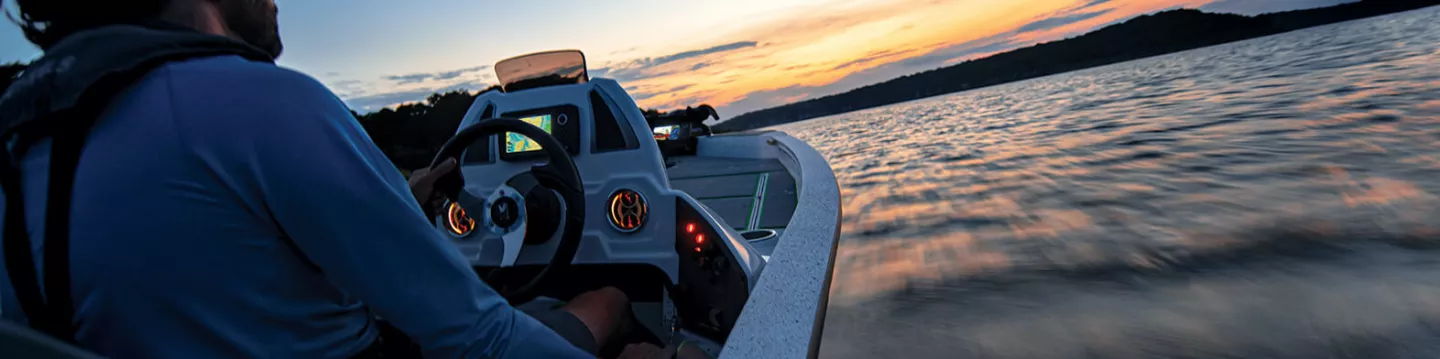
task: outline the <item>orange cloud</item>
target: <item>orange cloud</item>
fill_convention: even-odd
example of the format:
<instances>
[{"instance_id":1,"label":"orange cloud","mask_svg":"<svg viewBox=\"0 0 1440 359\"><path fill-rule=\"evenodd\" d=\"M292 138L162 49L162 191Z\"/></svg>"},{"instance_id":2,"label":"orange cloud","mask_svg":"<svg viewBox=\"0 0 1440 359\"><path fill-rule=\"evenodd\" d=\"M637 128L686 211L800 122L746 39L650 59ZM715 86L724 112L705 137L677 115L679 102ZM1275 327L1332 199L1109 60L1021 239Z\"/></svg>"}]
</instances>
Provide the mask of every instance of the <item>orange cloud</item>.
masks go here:
<instances>
[{"instance_id":1,"label":"orange cloud","mask_svg":"<svg viewBox=\"0 0 1440 359\"><path fill-rule=\"evenodd\" d=\"M1083 33L1106 24L1145 13L1178 7L1197 7L1214 0L1060 0L996 1L876 0L797 8L793 12L711 40L717 43L753 41L756 46L708 54L640 69L633 77L619 79L636 94L642 107L671 108L700 103L734 107L731 114L816 96L821 96L911 73L956 63L962 60ZM1018 31L1030 24L1078 14L1089 15L1074 21L1028 31Z\"/></svg>"},{"instance_id":2,"label":"orange cloud","mask_svg":"<svg viewBox=\"0 0 1440 359\"><path fill-rule=\"evenodd\" d=\"M707 103L719 107L727 117L752 110L835 93L909 74L1038 43L1080 34L1134 16L1177 7L1198 7L1214 0L839 0L824 4L802 6L768 14L763 19L736 19L736 30L691 40L692 44L669 46L674 52L643 54L632 48L620 52L636 58L590 64L592 76L614 78L628 89L642 107L664 109ZM471 68L429 73L392 76L362 87L385 89L378 92L351 91L344 97L361 108L370 108L423 98L430 91L469 88L476 91L494 81L489 73Z\"/></svg>"}]
</instances>

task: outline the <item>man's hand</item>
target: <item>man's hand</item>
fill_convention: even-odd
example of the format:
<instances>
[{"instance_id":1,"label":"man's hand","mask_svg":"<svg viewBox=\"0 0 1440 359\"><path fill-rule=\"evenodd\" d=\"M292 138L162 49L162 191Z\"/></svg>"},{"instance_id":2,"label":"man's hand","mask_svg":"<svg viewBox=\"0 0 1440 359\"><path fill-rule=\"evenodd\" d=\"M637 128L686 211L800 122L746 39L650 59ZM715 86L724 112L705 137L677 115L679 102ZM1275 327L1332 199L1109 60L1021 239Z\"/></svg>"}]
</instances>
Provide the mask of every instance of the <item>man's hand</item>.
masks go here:
<instances>
[{"instance_id":1,"label":"man's hand","mask_svg":"<svg viewBox=\"0 0 1440 359\"><path fill-rule=\"evenodd\" d=\"M434 218L445 201L444 192L437 190L437 183L442 182L442 178L452 174L458 166L455 158L448 158L433 168L424 168L414 171L409 178L408 183L415 198L429 218Z\"/></svg>"}]
</instances>

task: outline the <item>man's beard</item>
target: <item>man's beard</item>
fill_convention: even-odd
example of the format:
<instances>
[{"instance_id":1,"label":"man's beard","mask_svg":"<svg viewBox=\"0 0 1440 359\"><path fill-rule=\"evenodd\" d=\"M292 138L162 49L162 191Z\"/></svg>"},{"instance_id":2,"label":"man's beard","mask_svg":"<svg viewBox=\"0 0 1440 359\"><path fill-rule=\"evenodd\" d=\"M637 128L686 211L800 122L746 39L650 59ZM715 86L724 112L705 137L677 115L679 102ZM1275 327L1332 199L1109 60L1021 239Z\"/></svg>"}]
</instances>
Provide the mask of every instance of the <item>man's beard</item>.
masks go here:
<instances>
[{"instance_id":1,"label":"man's beard","mask_svg":"<svg viewBox=\"0 0 1440 359\"><path fill-rule=\"evenodd\" d=\"M222 12L230 31L242 41L258 48L272 56L278 58L283 50L283 44L278 31L278 11L271 0L228 0L223 2Z\"/></svg>"}]
</instances>

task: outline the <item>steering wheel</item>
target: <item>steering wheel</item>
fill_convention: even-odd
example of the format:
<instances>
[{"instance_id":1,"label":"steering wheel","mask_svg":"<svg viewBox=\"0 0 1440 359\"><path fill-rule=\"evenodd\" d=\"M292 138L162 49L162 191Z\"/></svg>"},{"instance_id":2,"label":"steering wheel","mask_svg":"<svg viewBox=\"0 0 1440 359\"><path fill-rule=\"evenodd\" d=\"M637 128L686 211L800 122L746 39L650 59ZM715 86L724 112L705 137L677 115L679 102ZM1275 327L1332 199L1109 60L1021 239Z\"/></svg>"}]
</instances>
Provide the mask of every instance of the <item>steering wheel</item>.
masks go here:
<instances>
[{"instance_id":1,"label":"steering wheel","mask_svg":"<svg viewBox=\"0 0 1440 359\"><path fill-rule=\"evenodd\" d=\"M549 239L556 224L551 218L560 217L565 220L558 244L549 263L523 286L511 288L496 288L510 303L521 303L536 297L535 290L548 273L557 268L567 266L572 262L580 243L585 217L585 201L582 180L572 158L558 140L538 127L513 118L493 118L482 120L460 131L443 145L430 166L435 167L447 158L458 158L464 150L476 141L487 140L492 136L508 132L519 133L537 142L550 161L513 175L506 181L487 193L467 188L462 177L459 186L449 186L440 190L448 200L458 205L468 213L483 213L482 228L501 237L504 244L501 269L513 266L523 245L543 243ZM537 216L536 221L544 223L533 230L527 239L527 219L531 216ZM555 202L552 193L546 189L552 190L563 199L563 218L559 212L559 206L546 203ZM497 283L487 278L493 287Z\"/></svg>"}]
</instances>

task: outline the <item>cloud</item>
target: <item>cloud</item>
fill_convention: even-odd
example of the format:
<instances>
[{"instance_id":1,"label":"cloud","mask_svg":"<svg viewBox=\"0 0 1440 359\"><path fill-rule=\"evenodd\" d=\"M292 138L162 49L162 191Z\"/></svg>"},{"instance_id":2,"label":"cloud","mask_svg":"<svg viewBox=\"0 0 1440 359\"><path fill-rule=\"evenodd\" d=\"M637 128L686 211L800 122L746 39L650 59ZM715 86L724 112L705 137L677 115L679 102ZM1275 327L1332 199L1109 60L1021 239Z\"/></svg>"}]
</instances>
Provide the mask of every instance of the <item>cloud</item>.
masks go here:
<instances>
[{"instance_id":1,"label":"cloud","mask_svg":"<svg viewBox=\"0 0 1440 359\"><path fill-rule=\"evenodd\" d=\"M363 81L355 80L339 80L335 81L328 81L327 86L340 97L344 98L362 94L365 90L365 84Z\"/></svg>"},{"instance_id":2,"label":"cloud","mask_svg":"<svg viewBox=\"0 0 1440 359\"><path fill-rule=\"evenodd\" d=\"M638 50L640 48L636 47L631 47L624 49L610 52L609 55L619 55L634 52Z\"/></svg>"},{"instance_id":3,"label":"cloud","mask_svg":"<svg viewBox=\"0 0 1440 359\"><path fill-rule=\"evenodd\" d=\"M435 74L427 73L416 73L418 74L399 75L395 75L384 77L388 80L396 81L400 84L407 84L423 82L432 78Z\"/></svg>"},{"instance_id":4,"label":"cloud","mask_svg":"<svg viewBox=\"0 0 1440 359\"><path fill-rule=\"evenodd\" d=\"M327 82L328 86L351 107L359 111L375 111L385 107L392 107L400 104L424 100L429 94L461 90L477 91L488 87L495 82L494 74L485 71L491 69L490 64L445 71L382 76L376 80L366 81L352 79Z\"/></svg>"},{"instance_id":5,"label":"cloud","mask_svg":"<svg viewBox=\"0 0 1440 359\"><path fill-rule=\"evenodd\" d=\"M447 80L454 79L469 73L484 71L490 68L489 64L472 67L448 71L428 73L416 73L410 74L385 76L386 80L394 81L401 85L419 83L431 80Z\"/></svg>"},{"instance_id":6,"label":"cloud","mask_svg":"<svg viewBox=\"0 0 1440 359\"><path fill-rule=\"evenodd\" d=\"M642 101L657 97L657 96L669 94L673 96L681 91L688 89L694 86L693 84L685 84L676 86L659 90L647 90L642 88L638 88L630 92L633 99L637 101Z\"/></svg>"},{"instance_id":7,"label":"cloud","mask_svg":"<svg viewBox=\"0 0 1440 359\"><path fill-rule=\"evenodd\" d=\"M1079 1L1056 0L1030 6L989 6L984 2L941 0L852 0L800 8L753 24L734 33L722 34L722 38L752 39L760 42L751 49L740 49L702 58L704 65L691 61L679 61L682 66L662 66L636 71L619 66L607 67L606 74L639 91L649 91L662 87L635 86L635 81L670 85L683 83L696 85L676 96L653 96L641 101L642 106L664 108L704 103L727 108L726 113L737 113L794 100L835 93L944 65L948 61L968 55L967 47L992 46L970 50L980 53L1013 46L991 42L954 45L999 32L1008 32L1042 14L1074 8Z\"/></svg>"},{"instance_id":8,"label":"cloud","mask_svg":"<svg viewBox=\"0 0 1440 359\"><path fill-rule=\"evenodd\" d=\"M759 43L755 41L739 41L697 50L686 51L653 58L648 57L608 64L607 66L589 70L592 76L610 78L623 82L634 81L649 78L673 75L681 69L663 68L664 65L683 60L742 49L755 47ZM690 66L691 72L710 65L703 62Z\"/></svg>"},{"instance_id":9,"label":"cloud","mask_svg":"<svg viewBox=\"0 0 1440 359\"><path fill-rule=\"evenodd\" d=\"M867 64L877 61L882 60L909 52L913 52L913 50L899 49L887 50L871 51L864 56L832 67L830 70L840 70Z\"/></svg>"},{"instance_id":10,"label":"cloud","mask_svg":"<svg viewBox=\"0 0 1440 359\"><path fill-rule=\"evenodd\" d=\"M489 69L491 65L483 65L451 71L436 73L433 79L442 80L455 78L467 73L483 71Z\"/></svg>"},{"instance_id":11,"label":"cloud","mask_svg":"<svg viewBox=\"0 0 1440 359\"><path fill-rule=\"evenodd\" d=\"M757 41L740 41L699 50L695 50L678 53L653 59L647 59L650 65L658 65L689 58L710 54L735 50L745 48L757 46Z\"/></svg>"},{"instance_id":12,"label":"cloud","mask_svg":"<svg viewBox=\"0 0 1440 359\"><path fill-rule=\"evenodd\" d=\"M340 81L331 81L328 87L339 89L360 89L361 85L364 85L364 81L359 81L359 79L340 79Z\"/></svg>"},{"instance_id":13,"label":"cloud","mask_svg":"<svg viewBox=\"0 0 1440 359\"><path fill-rule=\"evenodd\" d=\"M1019 33L1046 30L1063 26L1091 19L1105 14L1111 11L1109 9L1047 18L1029 23L1021 26L1015 31Z\"/></svg>"}]
</instances>

